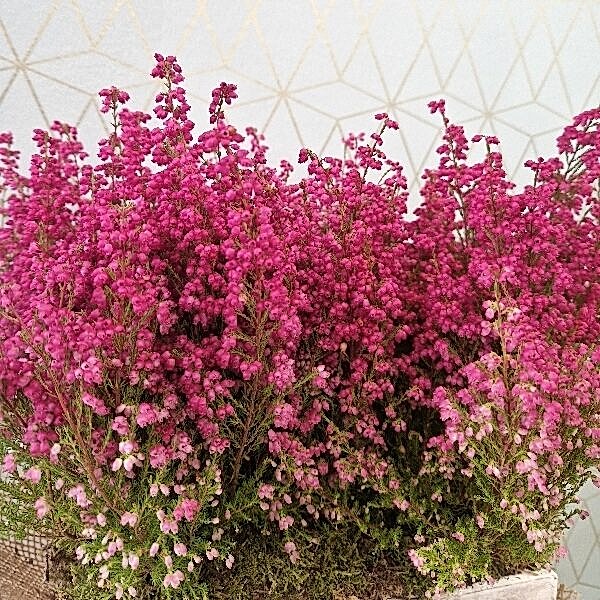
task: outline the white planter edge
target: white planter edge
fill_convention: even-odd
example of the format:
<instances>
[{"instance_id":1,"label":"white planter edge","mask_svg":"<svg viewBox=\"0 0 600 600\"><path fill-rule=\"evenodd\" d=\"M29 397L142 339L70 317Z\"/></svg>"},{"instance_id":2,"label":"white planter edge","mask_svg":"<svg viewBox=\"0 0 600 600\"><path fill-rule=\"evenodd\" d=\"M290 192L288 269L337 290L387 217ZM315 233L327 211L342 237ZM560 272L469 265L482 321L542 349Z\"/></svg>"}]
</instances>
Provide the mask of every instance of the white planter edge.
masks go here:
<instances>
[{"instance_id":1,"label":"white planter edge","mask_svg":"<svg viewBox=\"0 0 600 600\"><path fill-rule=\"evenodd\" d=\"M537 572L525 573L501 578L493 584L477 584L444 597L444 600L543 600L556 600L558 591L558 576L554 571L546 570Z\"/></svg>"},{"instance_id":2,"label":"white planter edge","mask_svg":"<svg viewBox=\"0 0 600 600\"><path fill-rule=\"evenodd\" d=\"M556 600L558 592L558 576L554 571L548 570L530 572L504 577L492 584L480 583L458 591L452 594L440 596L440 600ZM399 598L391 597L387 600L402 600Z\"/></svg>"}]
</instances>

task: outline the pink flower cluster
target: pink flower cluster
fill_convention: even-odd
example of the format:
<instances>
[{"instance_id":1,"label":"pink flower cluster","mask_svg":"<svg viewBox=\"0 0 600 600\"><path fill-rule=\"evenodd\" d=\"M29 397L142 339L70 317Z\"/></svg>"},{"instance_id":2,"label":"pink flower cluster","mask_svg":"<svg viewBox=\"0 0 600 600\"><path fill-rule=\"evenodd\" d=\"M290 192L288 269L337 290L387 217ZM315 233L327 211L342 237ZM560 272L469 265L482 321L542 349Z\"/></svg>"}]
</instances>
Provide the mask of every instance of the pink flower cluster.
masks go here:
<instances>
[{"instance_id":1,"label":"pink flower cluster","mask_svg":"<svg viewBox=\"0 0 600 600\"><path fill-rule=\"evenodd\" d=\"M0 136L0 174L9 198L0 235L0 411L12 422L32 457L70 460L61 449L66 431L81 453L79 479L65 492L82 510L82 523L98 497L97 526L112 509L120 526L136 529L145 517L110 494L111 485L119 481L118 497L133 499L138 479L145 476L161 535L173 537L204 510L199 492L207 462L219 465L218 489L211 497L214 519L224 518L217 495L231 501L242 482L264 473L255 490L256 503L284 535L322 516L338 521L343 513L331 496L349 488L380 499L383 511L406 523L443 503L453 480L471 481L479 468L502 491L497 510L511 513L529 542L542 552L559 525L532 518L535 497L558 509L572 498L572 471L582 476L599 461L599 322L598 183L600 175L600 110L581 113L559 138L560 158L527 162L535 181L520 192L506 177L496 138L477 136L469 143L462 128L448 121L443 100L429 104L445 123L439 168L425 170L421 204L413 221L406 216L407 186L400 164L385 155L382 136L399 128L384 112L376 116L379 129L369 136L351 134L345 142L350 158L320 158L306 148L299 152L308 174L294 183L286 160L277 169L268 165L262 137L249 127L243 135L225 119L224 107L237 97L234 86L223 83L211 93L210 129L194 137L181 69L174 57L157 55L152 75L164 82L154 110L158 125L145 113L127 108L128 94L113 87L102 91L102 111L113 114L113 132L99 143L99 164L90 163L73 127L60 123L33 135L38 147L27 178L19 175L9 133ZM148 556L161 558L165 587L178 588L184 583L186 545L174 545L175 560L152 539ZM413 433L422 441L417 471L421 480L446 482L425 494L404 460ZM486 507L467 501L476 527L487 528ZM34 507L41 519L52 513L51 499L39 496ZM470 144L486 144L485 159L469 164ZM209 544L200 550L210 560L231 555ZM294 562L300 557L294 541L286 536L285 550ZM418 529L424 545L437 534ZM41 481L39 470L29 470L25 479ZM465 541L464 533L453 531L453 544ZM141 560L123 557L133 570ZM8 454L3 469L16 470ZM413 549L415 565L425 560Z\"/></svg>"},{"instance_id":2,"label":"pink flower cluster","mask_svg":"<svg viewBox=\"0 0 600 600\"><path fill-rule=\"evenodd\" d=\"M436 408L445 424L445 434L430 440L430 445L449 451L472 454L473 443L496 433L504 441L506 453L524 448L528 457L515 463L506 455L495 457L503 463L504 472L496 465L487 465L488 475L499 478L511 475L513 470L529 474L528 488L562 499L560 486L546 487L551 474L557 477L574 445L582 443L590 457L595 451L598 434L598 353L595 348L600 335L598 312L600 289L598 277L600 262L596 250L598 204L593 192L600 176L600 111L591 111L576 118L559 141L566 165L557 159L527 163L535 172L534 184L517 193L503 171L500 153L490 150L497 140L485 139L489 149L485 161L471 166L466 164L467 143L461 129L449 124L441 107L446 130L440 169L425 173L424 204L415 223L415 247L431 257L420 277L427 341L422 353L445 375L431 395L422 399Z\"/></svg>"}]
</instances>

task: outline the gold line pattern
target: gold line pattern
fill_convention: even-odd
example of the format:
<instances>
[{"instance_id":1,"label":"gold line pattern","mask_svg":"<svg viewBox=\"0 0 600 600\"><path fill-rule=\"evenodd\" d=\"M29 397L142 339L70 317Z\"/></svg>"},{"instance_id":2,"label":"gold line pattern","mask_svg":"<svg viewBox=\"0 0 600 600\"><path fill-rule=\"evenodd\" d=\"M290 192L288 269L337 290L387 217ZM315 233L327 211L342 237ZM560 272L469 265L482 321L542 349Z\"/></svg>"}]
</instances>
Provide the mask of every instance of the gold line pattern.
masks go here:
<instances>
[{"instance_id":1,"label":"gold line pattern","mask_svg":"<svg viewBox=\"0 0 600 600\"><path fill-rule=\"evenodd\" d=\"M468 133L494 133L502 139L508 173L514 177L526 157L552 153L554 137L574 113L600 102L600 0L327 0L0 0L0 130L13 130L26 156L34 149L29 134L34 127L46 126L55 118L77 124L85 143L91 144L106 131L106 121L98 109L97 90L113 83L130 91L136 103L150 110L157 87L148 77L154 51L177 54L186 72L196 120L202 126L211 88L223 79L239 84L240 101L231 110L231 118L243 124L254 123L266 133L274 158L295 156L300 146L307 145L319 152L341 153L341 135L372 127L371 115L385 109L401 123L401 130L389 141L393 152L406 166L414 206L418 201L419 172L434 159L440 123L429 115L425 104L432 98L445 97L451 117L465 125ZM584 498L593 516L587 521L576 524L567 539L572 554L558 569L567 584L576 584L585 600L598 600L600 591L600 492L585 489Z\"/></svg>"}]
</instances>

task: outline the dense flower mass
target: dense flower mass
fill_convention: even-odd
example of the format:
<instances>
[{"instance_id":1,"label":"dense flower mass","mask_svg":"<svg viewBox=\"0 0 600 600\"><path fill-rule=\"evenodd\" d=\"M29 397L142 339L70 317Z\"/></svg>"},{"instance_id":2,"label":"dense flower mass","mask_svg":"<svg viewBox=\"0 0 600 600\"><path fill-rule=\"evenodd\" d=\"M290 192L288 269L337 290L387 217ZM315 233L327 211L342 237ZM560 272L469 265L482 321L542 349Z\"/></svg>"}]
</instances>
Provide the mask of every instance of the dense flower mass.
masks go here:
<instances>
[{"instance_id":1,"label":"dense flower mass","mask_svg":"<svg viewBox=\"0 0 600 600\"><path fill-rule=\"evenodd\" d=\"M224 108L237 97L235 86L223 83L212 92L209 130L194 135L180 67L173 56L157 56L152 76L163 82L152 116L128 108L129 94L116 88L101 90L102 111L112 116L112 133L99 143L98 163L91 163L73 127L60 123L33 134L38 148L27 177L19 174L10 134L0 134L0 173L6 200L0 239L0 407L2 419L3 489L12 502L10 527L62 534L81 597L134 598L154 585L156 598L206 594L210 570L235 569L236 546L250 528L280 537L282 553L300 565L302 540L318 534L322 523L350 523L391 553L400 547L420 571L434 575L434 589L449 589L501 572L547 563L556 554L575 494L600 461L599 241L600 109L581 113L558 139L560 158L529 160L534 183L520 191L506 176L495 137L475 136L469 143L463 129L448 120L442 100L429 104L445 125L439 167L426 170L415 220L406 216L407 186L400 164L385 155L382 139L400 126L386 114L376 114L377 131L345 140L350 159L320 158L306 148L299 152L308 174L293 182L291 163L269 166L262 136L250 127L243 134L226 120ZM485 144L485 158L469 163L470 145Z\"/></svg>"}]
</instances>

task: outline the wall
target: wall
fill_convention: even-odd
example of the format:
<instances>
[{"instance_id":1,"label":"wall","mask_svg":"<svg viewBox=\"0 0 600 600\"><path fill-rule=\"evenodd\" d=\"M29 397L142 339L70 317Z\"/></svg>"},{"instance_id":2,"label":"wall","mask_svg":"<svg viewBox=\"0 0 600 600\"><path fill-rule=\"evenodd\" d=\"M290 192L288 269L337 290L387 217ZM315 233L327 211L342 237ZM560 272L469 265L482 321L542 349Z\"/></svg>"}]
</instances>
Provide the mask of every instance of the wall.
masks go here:
<instances>
[{"instance_id":1,"label":"wall","mask_svg":"<svg viewBox=\"0 0 600 600\"><path fill-rule=\"evenodd\" d=\"M307 146L319 152L340 152L341 134L370 128L373 114L385 110L399 120L402 129L390 144L412 182L412 206L418 202L418 173L433 160L439 133L439 119L429 115L426 105L431 98L446 97L450 117L465 124L468 134L491 133L500 137L509 175L518 173L525 158L552 153L554 137L576 112L600 102L600 1L531 1L251 0L169 1L145 0L0 0L0 131L10 129L27 155L32 149L31 128L46 127L54 118L79 125L84 142L92 144L106 128L106 119L98 112L97 90L113 84L128 90L137 104L149 109L157 88L148 76L154 51L177 54L186 73L196 122L203 126L211 88L222 80L238 83L240 100L231 112L232 119L244 125L251 123L266 133L274 157L296 157L299 146ZM600 494L587 488L583 495L593 514L589 520L577 523L567 541L572 555L558 569L565 583L576 583L585 600L600 600Z\"/></svg>"}]
</instances>

